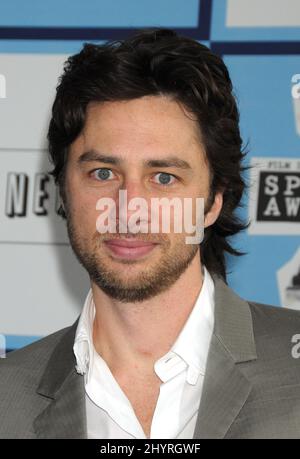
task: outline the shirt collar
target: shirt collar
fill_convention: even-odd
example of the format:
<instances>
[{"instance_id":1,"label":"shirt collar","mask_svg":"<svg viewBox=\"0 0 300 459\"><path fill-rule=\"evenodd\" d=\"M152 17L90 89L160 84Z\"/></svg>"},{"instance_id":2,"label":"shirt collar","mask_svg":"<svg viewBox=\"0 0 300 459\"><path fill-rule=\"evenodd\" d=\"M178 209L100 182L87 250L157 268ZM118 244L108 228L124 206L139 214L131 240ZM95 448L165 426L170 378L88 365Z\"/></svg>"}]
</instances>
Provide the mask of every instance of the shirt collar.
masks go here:
<instances>
[{"instance_id":1,"label":"shirt collar","mask_svg":"<svg viewBox=\"0 0 300 459\"><path fill-rule=\"evenodd\" d=\"M93 325L95 314L95 307L92 293L92 289L90 289L87 295L80 318L78 324L75 336L74 344L73 349L76 359L76 371L80 374L86 374L88 380L89 380L93 365L94 348L93 341Z\"/></svg>"},{"instance_id":2,"label":"shirt collar","mask_svg":"<svg viewBox=\"0 0 300 459\"><path fill-rule=\"evenodd\" d=\"M160 379L164 382L170 379L184 369L187 368L187 382L195 385L200 374L204 375L210 342L214 325L214 283L212 278L205 266L203 266L203 281L202 286L194 306L177 338L169 352L155 362L154 368ZM92 294L92 290L90 289L85 301L76 332L73 350L76 358L76 369L78 373L87 375L87 382L90 378L93 365L94 354L93 337L93 323L95 315L95 307Z\"/></svg>"}]
</instances>

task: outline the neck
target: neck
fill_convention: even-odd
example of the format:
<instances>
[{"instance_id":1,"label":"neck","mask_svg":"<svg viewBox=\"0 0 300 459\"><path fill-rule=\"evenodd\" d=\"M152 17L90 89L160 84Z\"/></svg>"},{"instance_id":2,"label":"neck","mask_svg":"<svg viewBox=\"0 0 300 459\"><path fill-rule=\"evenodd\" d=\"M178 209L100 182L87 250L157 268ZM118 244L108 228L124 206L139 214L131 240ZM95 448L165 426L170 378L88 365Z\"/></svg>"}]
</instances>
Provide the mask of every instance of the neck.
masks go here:
<instances>
[{"instance_id":1,"label":"neck","mask_svg":"<svg viewBox=\"0 0 300 459\"><path fill-rule=\"evenodd\" d=\"M203 280L200 257L196 256L185 272L181 276L167 291L161 293L155 297L140 303L122 303L109 297L95 284L91 283L96 312L93 330L93 338L95 349L104 359L111 369L118 370L129 367L143 369L152 368L155 361L169 351L184 325L194 305L202 287Z\"/></svg>"}]
</instances>

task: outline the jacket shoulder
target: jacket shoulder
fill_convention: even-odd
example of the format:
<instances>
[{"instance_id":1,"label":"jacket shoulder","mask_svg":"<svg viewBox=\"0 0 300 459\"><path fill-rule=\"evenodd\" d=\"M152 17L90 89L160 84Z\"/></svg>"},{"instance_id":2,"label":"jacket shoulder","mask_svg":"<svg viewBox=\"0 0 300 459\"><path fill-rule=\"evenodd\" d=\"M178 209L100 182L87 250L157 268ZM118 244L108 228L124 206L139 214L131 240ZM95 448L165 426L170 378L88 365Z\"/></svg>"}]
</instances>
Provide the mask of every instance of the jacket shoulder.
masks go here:
<instances>
[{"instance_id":1,"label":"jacket shoulder","mask_svg":"<svg viewBox=\"0 0 300 459\"><path fill-rule=\"evenodd\" d=\"M30 371L41 370L41 372L47 363L55 348L58 344L71 329L73 327L67 327L57 331L26 346L17 350L12 351L7 354L6 358L0 360L0 375L3 367L10 368L17 367L26 369Z\"/></svg>"},{"instance_id":2,"label":"jacket shoulder","mask_svg":"<svg viewBox=\"0 0 300 459\"><path fill-rule=\"evenodd\" d=\"M257 360L253 361L248 367L248 371L251 373L254 380L260 380L260 391L263 387L267 391L278 386L293 386L297 387L298 395L300 392L300 367L299 363L300 353L299 345L300 339L300 311L286 308L259 303L249 302L252 318L254 339L256 348ZM257 375L260 375L259 379Z\"/></svg>"},{"instance_id":3,"label":"jacket shoulder","mask_svg":"<svg viewBox=\"0 0 300 459\"><path fill-rule=\"evenodd\" d=\"M48 407L50 398L46 397L42 397L37 394L37 390L50 362L54 360L54 365L59 365L59 359L65 359L72 351L72 342L74 333L76 330L76 322L72 327L68 327L60 330L18 350L10 352L5 359L0 359L0 419L5 419L5 423L0 423L0 438L36 438L36 433L33 424L35 418L44 410Z\"/></svg>"},{"instance_id":4,"label":"jacket shoulder","mask_svg":"<svg viewBox=\"0 0 300 459\"><path fill-rule=\"evenodd\" d=\"M278 335L283 335L287 333L300 333L300 311L283 307L250 301L247 301L250 307L254 328L257 334L261 335L262 334L275 336Z\"/></svg>"}]
</instances>

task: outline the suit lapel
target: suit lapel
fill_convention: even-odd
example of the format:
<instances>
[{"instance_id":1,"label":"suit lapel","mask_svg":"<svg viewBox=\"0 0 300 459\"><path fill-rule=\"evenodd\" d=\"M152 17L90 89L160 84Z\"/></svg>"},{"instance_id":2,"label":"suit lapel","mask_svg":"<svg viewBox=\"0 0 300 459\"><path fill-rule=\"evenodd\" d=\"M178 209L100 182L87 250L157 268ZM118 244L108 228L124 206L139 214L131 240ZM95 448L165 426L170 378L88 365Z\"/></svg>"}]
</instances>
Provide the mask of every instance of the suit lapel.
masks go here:
<instances>
[{"instance_id":1,"label":"suit lapel","mask_svg":"<svg viewBox=\"0 0 300 459\"><path fill-rule=\"evenodd\" d=\"M213 335L209 354L200 407L194 434L194 438L198 438L202 439L209 438L223 438L245 402L251 390L251 385L238 368L223 346L215 335Z\"/></svg>"},{"instance_id":2,"label":"suit lapel","mask_svg":"<svg viewBox=\"0 0 300 459\"><path fill-rule=\"evenodd\" d=\"M45 410L41 412L34 422L35 433L38 438L87 438L86 427L84 377L76 373L75 366L75 357L73 353L73 346L78 320L74 325L67 331L55 349L50 359L37 391L40 396L45 397L49 399L49 404Z\"/></svg>"},{"instance_id":3,"label":"suit lapel","mask_svg":"<svg viewBox=\"0 0 300 459\"><path fill-rule=\"evenodd\" d=\"M251 391L251 384L240 370L238 363L257 359L251 314L248 303L233 292L220 277L213 275L215 287L215 322L214 331L210 345L200 406L193 438L224 438L228 430L240 411Z\"/></svg>"}]
</instances>

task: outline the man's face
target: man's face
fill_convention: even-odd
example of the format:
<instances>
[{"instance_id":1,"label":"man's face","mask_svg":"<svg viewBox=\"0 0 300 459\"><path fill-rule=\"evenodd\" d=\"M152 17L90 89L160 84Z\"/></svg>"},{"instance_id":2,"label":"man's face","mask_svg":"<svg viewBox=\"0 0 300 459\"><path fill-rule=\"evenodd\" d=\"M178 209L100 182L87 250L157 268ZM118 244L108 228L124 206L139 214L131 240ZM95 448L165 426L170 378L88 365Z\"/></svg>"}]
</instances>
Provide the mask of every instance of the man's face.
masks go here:
<instances>
[{"instance_id":1,"label":"man's face","mask_svg":"<svg viewBox=\"0 0 300 459\"><path fill-rule=\"evenodd\" d=\"M209 169L205 160L203 147L200 142L196 121L192 120L178 103L166 97L158 96L149 96L128 101L93 103L88 106L85 128L70 148L66 171L65 186L67 224L71 245L79 260L88 272L92 281L110 297L123 302L139 302L148 299L169 288L189 266L199 252L199 244L186 244L187 232L175 233L171 226L171 233L151 233L151 198L192 198L195 208L195 198L204 197L206 203L209 192ZM133 212L127 211L127 234L119 232L120 215L118 208L120 190L127 190L127 202L136 197L144 198L150 206L148 216L149 232L132 234L128 221ZM97 201L104 197L113 199L116 204L117 233L99 233L96 228L96 222L100 212L96 208ZM126 239L152 244L142 248L118 247L114 244L121 240L124 244ZM169 161L171 157L185 162L184 168L182 164L157 163L157 161Z\"/></svg>"}]
</instances>

